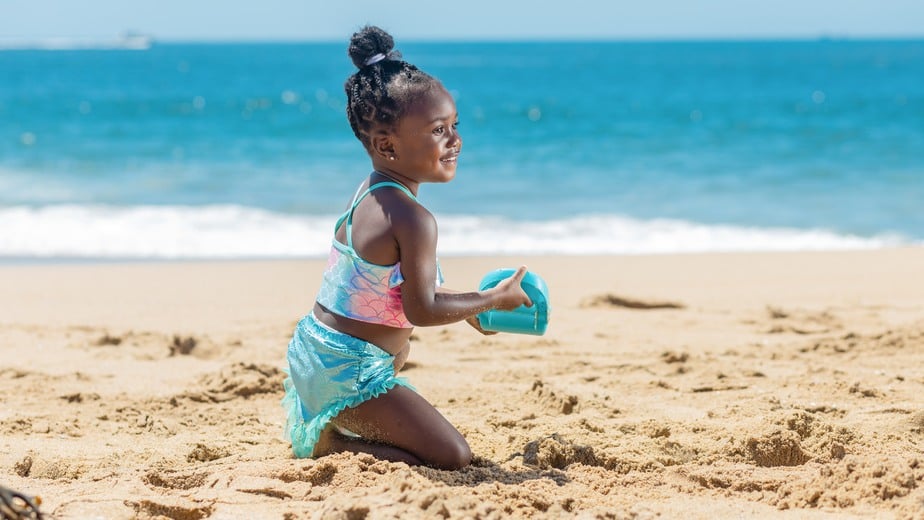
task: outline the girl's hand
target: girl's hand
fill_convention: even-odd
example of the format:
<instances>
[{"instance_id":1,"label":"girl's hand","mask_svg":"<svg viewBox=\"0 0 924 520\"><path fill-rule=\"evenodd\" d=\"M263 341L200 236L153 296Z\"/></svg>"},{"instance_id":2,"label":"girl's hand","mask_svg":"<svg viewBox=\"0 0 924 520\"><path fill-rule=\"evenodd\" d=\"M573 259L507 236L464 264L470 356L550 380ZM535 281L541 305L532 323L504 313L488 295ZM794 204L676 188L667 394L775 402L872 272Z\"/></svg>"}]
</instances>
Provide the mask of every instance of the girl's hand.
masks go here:
<instances>
[{"instance_id":1,"label":"girl's hand","mask_svg":"<svg viewBox=\"0 0 924 520\"><path fill-rule=\"evenodd\" d=\"M465 321L476 330L480 332L481 334L486 335L494 335L499 333L495 331L489 331L482 328L478 319L476 314L476 316L472 316L466 319Z\"/></svg>"},{"instance_id":2,"label":"girl's hand","mask_svg":"<svg viewBox=\"0 0 924 520\"><path fill-rule=\"evenodd\" d=\"M532 306L532 302L522 288L521 283L527 271L526 266L520 266L513 275L497 284L494 289L497 300L493 308L501 310L513 310L521 305Z\"/></svg>"}]
</instances>

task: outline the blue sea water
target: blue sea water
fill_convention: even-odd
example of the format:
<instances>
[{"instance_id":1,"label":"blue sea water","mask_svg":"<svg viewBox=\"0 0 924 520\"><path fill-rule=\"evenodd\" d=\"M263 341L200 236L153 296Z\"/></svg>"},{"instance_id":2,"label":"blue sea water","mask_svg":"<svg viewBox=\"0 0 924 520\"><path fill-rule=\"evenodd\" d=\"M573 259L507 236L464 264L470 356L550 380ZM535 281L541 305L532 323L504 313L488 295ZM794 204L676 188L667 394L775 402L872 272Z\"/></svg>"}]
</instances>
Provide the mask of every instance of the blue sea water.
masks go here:
<instances>
[{"instance_id":1,"label":"blue sea water","mask_svg":"<svg viewBox=\"0 0 924 520\"><path fill-rule=\"evenodd\" d=\"M819 41L420 43L398 44L405 58L443 81L457 99L464 145L455 181L421 188L421 200L438 216L441 255L496 253L647 253L700 251L848 249L924 243L924 41ZM343 81L354 71L342 43L297 44L156 44L147 50L87 49L0 49L0 257L222 258L320 256L327 253L333 221L371 165L344 117Z\"/></svg>"}]
</instances>

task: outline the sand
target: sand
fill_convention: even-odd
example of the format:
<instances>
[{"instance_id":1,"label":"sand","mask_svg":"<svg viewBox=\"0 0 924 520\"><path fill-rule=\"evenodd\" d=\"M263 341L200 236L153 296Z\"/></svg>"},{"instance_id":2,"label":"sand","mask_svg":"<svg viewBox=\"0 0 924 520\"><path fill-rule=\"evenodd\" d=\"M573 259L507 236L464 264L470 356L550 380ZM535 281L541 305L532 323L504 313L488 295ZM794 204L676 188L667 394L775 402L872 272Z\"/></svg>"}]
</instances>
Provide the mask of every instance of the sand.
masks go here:
<instances>
[{"instance_id":1,"label":"sand","mask_svg":"<svg viewBox=\"0 0 924 520\"><path fill-rule=\"evenodd\" d=\"M321 260L0 266L0 484L42 498L42 510L59 518L346 518L924 518L924 248L873 251L592 257L529 257L525 262L548 281L552 297L551 325L546 336L504 335L484 337L462 324L416 330L406 377L462 431L476 455L472 467L454 473L379 461L367 456L340 454L315 460L294 458L281 436L284 353L293 325L310 309L322 267ZM449 287L471 289L488 269L519 264L513 258L442 258Z\"/></svg>"}]
</instances>

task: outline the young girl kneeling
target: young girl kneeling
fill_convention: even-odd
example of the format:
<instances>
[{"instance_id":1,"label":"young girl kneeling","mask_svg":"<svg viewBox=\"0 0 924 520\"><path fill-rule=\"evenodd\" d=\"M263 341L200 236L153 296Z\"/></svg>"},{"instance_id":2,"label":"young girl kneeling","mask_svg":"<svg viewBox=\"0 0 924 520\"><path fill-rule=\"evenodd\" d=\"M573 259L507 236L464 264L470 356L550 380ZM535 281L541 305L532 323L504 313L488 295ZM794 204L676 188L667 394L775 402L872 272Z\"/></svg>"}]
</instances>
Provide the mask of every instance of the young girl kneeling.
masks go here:
<instances>
[{"instance_id":1,"label":"young girl kneeling","mask_svg":"<svg viewBox=\"0 0 924 520\"><path fill-rule=\"evenodd\" d=\"M399 58L391 36L377 27L368 26L352 36L348 54L358 69L345 83L349 124L371 159L373 171L360 185L343 215L337 221L328 263L314 309L298 323L288 349L289 376L283 403L288 415L286 431L297 457L315 457L342 451L369 453L382 459L453 470L470 464L471 450L462 435L426 400L396 374L409 356L409 340L414 326L442 325L465 320L482 332L474 315L490 309L509 310L531 302L520 286L525 267L490 290L457 293L441 287L441 275L436 256L437 224L432 214L416 199L421 183L452 181L463 142L457 130L458 116L453 98L439 81Z\"/></svg>"}]
</instances>

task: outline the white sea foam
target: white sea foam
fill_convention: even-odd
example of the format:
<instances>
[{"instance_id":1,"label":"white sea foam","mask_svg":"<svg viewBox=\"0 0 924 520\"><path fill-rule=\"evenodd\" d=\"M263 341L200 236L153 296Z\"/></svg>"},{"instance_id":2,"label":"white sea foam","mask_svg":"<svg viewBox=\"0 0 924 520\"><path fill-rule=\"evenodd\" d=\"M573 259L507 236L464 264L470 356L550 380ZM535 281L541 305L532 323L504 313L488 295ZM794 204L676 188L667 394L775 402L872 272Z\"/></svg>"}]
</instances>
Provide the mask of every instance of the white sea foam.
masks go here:
<instances>
[{"instance_id":1,"label":"white sea foam","mask_svg":"<svg viewBox=\"0 0 924 520\"><path fill-rule=\"evenodd\" d=\"M251 208L229 205L198 207L170 206L143 206L126 208L94 206L59 205L38 208L18 207L0 209L0 256L128 258L163 258L170 259L203 258L286 257L321 254L325 242L329 243L333 217L294 217Z\"/></svg>"},{"instance_id":2,"label":"white sea foam","mask_svg":"<svg viewBox=\"0 0 924 520\"><path fill-rule=\"evenodd\" d=\"M567 254L646 254L704 252L871 249L904 244L908 241L897 235L883 235L872 237L838 234L827 230L809 229L745 227L728 225L710 225L671 219L641 220L614 215L592 215L542 222L514 222L498 219L460 218L442 220L440 228L440 246L442 250L458 254L517 253L540 254L552 253Z\"/></svg>"},{"instance_id":3,"label":"white sea foam","mask_svg":"<svg viewBox=\"0 0 924 520\"><path fill-rule=\"evenodd\" d=\"M123 207L68 205L39 207L23 206L0 208L0 257L42 257L173 259L219 258L276 258L324 256L329 248L334 216L304 216L275 213L259 209L229 205L199 207L179 206L153 206ZM639 220L613 215L599 215L538 222L511 221L504 218L442 215L437 217L440 224L439 255L516 254L639 254L718 251L758 251L866 249L909 244L908 240L896 235L865 237L839 234L828 231L707 225L677 220Z\"/></svg>"}]
</instances>

